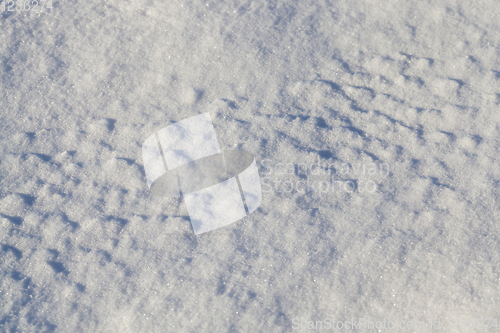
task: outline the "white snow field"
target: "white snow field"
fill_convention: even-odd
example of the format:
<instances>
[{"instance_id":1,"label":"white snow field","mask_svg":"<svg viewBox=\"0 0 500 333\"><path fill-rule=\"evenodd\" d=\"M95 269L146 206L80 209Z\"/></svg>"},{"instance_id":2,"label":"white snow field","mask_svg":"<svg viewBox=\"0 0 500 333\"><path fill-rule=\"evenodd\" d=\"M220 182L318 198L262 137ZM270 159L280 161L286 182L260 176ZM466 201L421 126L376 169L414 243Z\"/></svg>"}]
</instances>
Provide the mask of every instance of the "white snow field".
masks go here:
<instances>
[{"instance_id":1,"label":"white snow field","mask_svg":"<svg viewBox=\"0 0 500 333\"><path fill-rule=\"evenodd\" d=\"M499 332L500 316L500 2L496 0L387 0L209 1L197 0L99 1L53 0L51 9L33 10L11 2L0 4L0 332L300 332L327 331L398 332ZM145 139L166 125L207 112L211 115L220 148L245 150L255 155L262 184L262 203L258 209L238 222L195 236L183 198L156 198L148 189L141 149Z\"/></svg>"}]
</instances>

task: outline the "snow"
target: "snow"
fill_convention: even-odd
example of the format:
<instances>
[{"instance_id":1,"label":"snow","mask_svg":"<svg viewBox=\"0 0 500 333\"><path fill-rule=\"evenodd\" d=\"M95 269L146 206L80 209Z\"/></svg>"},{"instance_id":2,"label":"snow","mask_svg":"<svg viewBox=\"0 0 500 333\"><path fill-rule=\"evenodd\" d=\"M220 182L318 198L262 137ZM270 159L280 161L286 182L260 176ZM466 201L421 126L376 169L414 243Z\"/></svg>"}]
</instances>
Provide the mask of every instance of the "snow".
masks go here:
<instances>
[{"instance_id":1,"label":"snow","mask_svg":"<svg viewBox=\"0 0 500 333\"><path fill-rule=\"evenodd\" d=\"M500 4L495 0L430 2L411 0L375 2L370 0L270 1L72 1L53 1L53 8L40 12L0 12L0 327L2 331L233 332L298 332L296 322L368 318L374 321L431 321L458 318L500 318L499 160L500 152ZM251 215L220 229L195 236L183 199L155 197L149 191L142 159L142 144L152 134L170 124L206 112L210 114L221 150L238 149L254 153L262 181L273 185L271 190L262 184L263 202ZM337 164L335 173L281 172L277 163L309 166L316 163ZM332 175L343 184L358 183L358 190L331 191ZM388 165L389 172L360 172L371 165ZM371 180L376 186L376 191L358 191ZM307 192L302 182L314 182L314 189Z\"/></svg>"}]
</instances>

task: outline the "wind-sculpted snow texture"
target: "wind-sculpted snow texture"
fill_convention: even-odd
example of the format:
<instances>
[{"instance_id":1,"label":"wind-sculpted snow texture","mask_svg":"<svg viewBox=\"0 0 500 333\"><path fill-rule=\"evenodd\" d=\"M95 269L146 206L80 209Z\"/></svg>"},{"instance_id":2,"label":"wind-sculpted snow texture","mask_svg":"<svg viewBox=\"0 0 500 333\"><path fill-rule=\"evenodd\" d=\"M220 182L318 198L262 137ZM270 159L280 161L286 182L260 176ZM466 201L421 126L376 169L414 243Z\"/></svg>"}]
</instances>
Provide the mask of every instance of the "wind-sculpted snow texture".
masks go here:
<instances>
[{"instance_id":1,"label":"wind-sculpted snow texture","mask_svg":"<svg viewBox=\"0 0 500 333\"><path fill-rule=\"evenodd\" d=\"M359 318L410 322L458 318L500 318L500 157L500 4L495 0L463 1L346 1L53 1L53 8L42 12L18 11L0 13L0 332L291 332L302 322ZM206 112L211 115L221 150L240 149L254 153L261 176L263 196L261 207L240 221L216 230L195 236L183 198L157 198L149 192L140 149L147 136L172 123ZM334 191L331 178L345 185Z\"/></svg>"}]
</instances>

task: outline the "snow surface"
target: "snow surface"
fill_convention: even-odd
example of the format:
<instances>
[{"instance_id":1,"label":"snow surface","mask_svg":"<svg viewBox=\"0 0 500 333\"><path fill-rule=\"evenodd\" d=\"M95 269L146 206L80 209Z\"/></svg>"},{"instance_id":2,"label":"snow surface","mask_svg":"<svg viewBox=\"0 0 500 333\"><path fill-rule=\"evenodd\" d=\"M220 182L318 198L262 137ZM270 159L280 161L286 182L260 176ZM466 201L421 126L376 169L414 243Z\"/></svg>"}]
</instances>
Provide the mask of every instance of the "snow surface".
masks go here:
<instances>
[{"instance_id":1,"label":"snow surface","mask_svg":"<svg viewBox=\"0 0 500 333\"><path fill-rule=\"evenodd\" d=\"M387 1L358 0L244 1L53 1L53 9L42 12L0 12L0 247L0 330L7 332L286 332L295 331L294 321L363 318L398 321L500 317L500 154L500 4L497 0ZM204 112L210 112L221 149L243 149L256 155L262 177L275 182L263 187L263 203L252 215L221 229L195 236L183 200L157 198L148 191L141 154L143 140L162 127ZM318 163L353 165L349 172L334 174L343 181L374 181L375 191L284 191L281 182L326 179L330 176L301 173L298 165ZM353 166L388 165L390 172L355 172ZM282 174L279 162L298 166L293 174Z\"/></svg>"}]
</instances>

